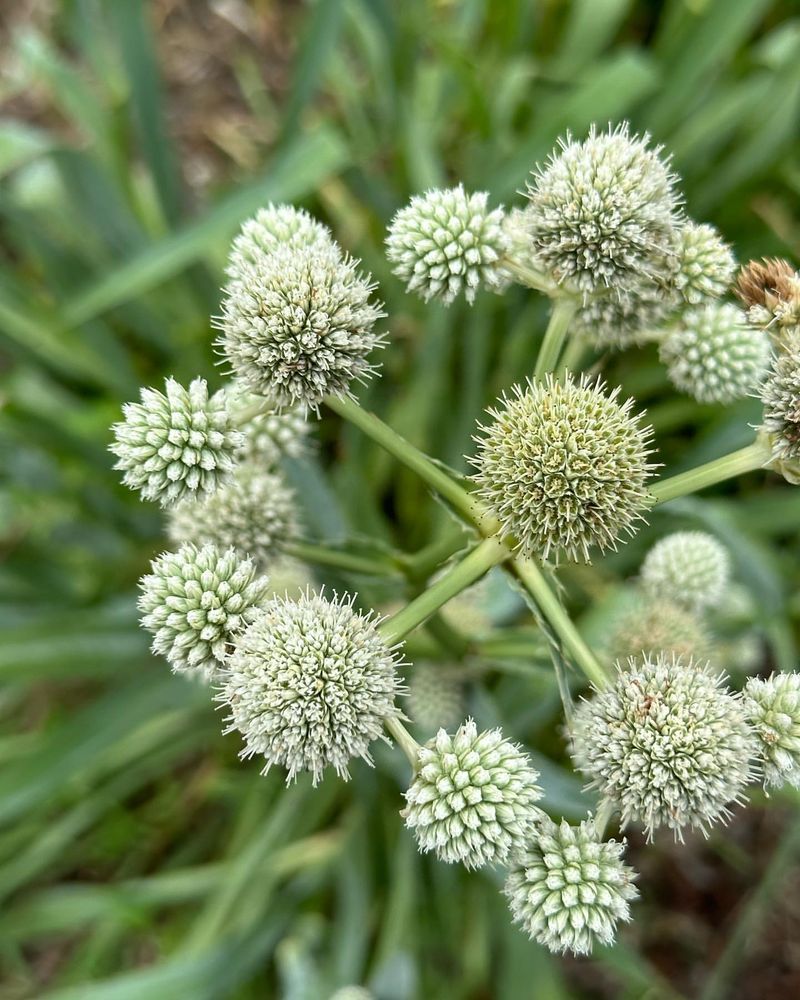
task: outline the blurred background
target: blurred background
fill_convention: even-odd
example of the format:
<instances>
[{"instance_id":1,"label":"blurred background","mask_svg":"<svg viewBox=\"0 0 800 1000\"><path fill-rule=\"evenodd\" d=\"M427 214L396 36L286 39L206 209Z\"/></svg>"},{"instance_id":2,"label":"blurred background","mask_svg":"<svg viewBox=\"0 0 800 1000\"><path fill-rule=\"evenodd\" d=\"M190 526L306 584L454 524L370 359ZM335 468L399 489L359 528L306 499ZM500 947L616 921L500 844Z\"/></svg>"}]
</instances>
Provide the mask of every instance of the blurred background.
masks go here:
<instances>
[{"instance_id":1,"label":"blurred background","mask_svg":"<svg viewBox=\"0 0 800 1000\"><path fill-rule=\"evenodd\" d=\"M266 201L292 201L319 215L377 279L389 314L382 376L359 396L417 444L461 470L481 409L531 369L547 308L537 296L515 287L503 298L482 294L474 307L425 307L405 293L387 267L381 246L387 221L414 191L460 181L508 205L560 133L627 118L673 152L691 216L718 225L743 260L770 253L800 259L800 11L795 0L316 0L8 0L0 5L0 975L2 999L145 1000L217 998L323 1000L343 984L366 984L378 1000L636 997L768 998L800 995L800 802L797 793L762 794L707 841L628 838L643 895L617 945L586 960L556 960L512 926L494 874L462 872L419 856L397 813L408 773L400 753L380 750L376 771L358 764L348 785L329 777L313 792L305 780L286 790L278 773L260 778L256 762L240 763L205 690L170 675L136 625L136 582L163 543L160 511L122 488L106 448L122 402L171 373L184 382L199 373L220 385L210 326L230 240L240 222ZM800 607L800 496L776 477L755 474L658 511L634 542L594 566L563 573L567 597L586 635L599 641L648 545L664 531L686 525L711 529L731 548L738 599L716 625L729 672L795 669ZM532 748L554 814L579 820L592 805L566 761L559 703L541 638L503 581L491 580L447 612L462 647L421 633L408 644L412 659L457 660L470 652L469 712ZM329 415L314 429L312 453L285 466L300 494L307 537L356 551L416 550L450 531L447 514L418 482ZM696 404L672 391L651 349L606 358L606 376L648 408L666 469L676 472L746 444L760 415L755 400L724 408ZM314 580L357 591L366 603L387 609L405 598L400 583L317 571Z\"/></svg>"}]
</instances>

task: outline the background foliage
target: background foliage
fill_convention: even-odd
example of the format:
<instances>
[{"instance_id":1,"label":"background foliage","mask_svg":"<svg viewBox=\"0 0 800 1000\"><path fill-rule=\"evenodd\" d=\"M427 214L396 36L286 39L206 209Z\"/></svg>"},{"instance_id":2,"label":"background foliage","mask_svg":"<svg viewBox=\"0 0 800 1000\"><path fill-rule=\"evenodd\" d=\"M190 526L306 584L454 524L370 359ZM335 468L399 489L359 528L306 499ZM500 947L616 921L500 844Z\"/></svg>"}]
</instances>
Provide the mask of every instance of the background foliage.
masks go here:
<instances>
[{"instance_id":1,"label":"background foliage","mask_svg":"<svg viewBox=\"0 0 800 1000\"><path fill-rule=\"evenodd\" d=\"M168 373L184 380L199 372L218 383L210 329L228 243L239 221L268 200L300 202L325 220L380 281L391 341L381 379L360 397L418 445L461 469L477 416L498 391L529 372L542 328L543 302L517 288L501 299L483 294L474 309L423 307L390 275L381 247L386 222L413 191L458 180L508 204L561 131L628 117L673 151L692 216L718 224L743 260L769 253L800 257L800 16L792 0L504 0L318 0L314 4L279 0L23 0L0 11L0 254L0 679L0 956L3 998L321 998L343 983L368 983L379 998L449 997L574 997L772 997L800 992L797 796L760 797L725 830L677 850L665 836L645 852L634 835L631 850L644 895L618 947L581 962L557 962L511 927L493 875L463 873L419 857L397 814L406 772L400 754L381 753L377 773L359 765L350 786L328 778L314 793L304 780L291 788L236 760L237 740L220 736L220 721L203 691L169 674L136 626L135 583L162 544L160 513L120 487L106 448L121 402ZM738 579L751 590L762 668L797 668L799 499L773 476L754 475L696 499L670 504L634 542L592 569L563 574L569 600L589 636L603 624L650 541L679 522L709 526L731 547ZM365 536L411 551L441 537L450 522L422 485L350 430L326 417L314 456L287 469L301 490L309 536L362 549ZM471 695L471 712L535 748L553 812L579 818L589 805L564 760L558 701L537 634L502 587L488 595L489 617L512 624L483 658L497 668ZM664 465L676 472L748 442L756 404L706 408L674 395L652 353L639 350L608 359L607 375L649 408ZM401 584L322 575L377 604L401 600ZM414 641L429 656L445 654L422 635Z\"/></svg>"}]
</instances>

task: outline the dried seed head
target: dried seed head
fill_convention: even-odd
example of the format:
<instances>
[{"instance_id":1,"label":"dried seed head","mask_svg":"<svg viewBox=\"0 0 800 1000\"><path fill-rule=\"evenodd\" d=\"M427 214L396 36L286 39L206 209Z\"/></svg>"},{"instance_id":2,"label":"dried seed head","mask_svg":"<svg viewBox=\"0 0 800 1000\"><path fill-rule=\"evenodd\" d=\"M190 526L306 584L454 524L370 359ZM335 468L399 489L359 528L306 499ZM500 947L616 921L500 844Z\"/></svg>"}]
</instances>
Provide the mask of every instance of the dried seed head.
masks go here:
<instances>
[{"instance_id":1,"label":"dried seed head","mask_svg":"<svg viewBox=\"0 0 800 1000\"><path fill-rule=\"evenodd\" d=\"M308 592L296 600L273 597L250 627L239 638L222 677L218 700L230 708L227 732L240 731L245 741L242 757L264 756L264 774L275 764L286 768L289 782L301 771L309 771L316 785L328 766L346 781L350 760L359 757L372 764L368 746L382 736L385 721L402 716L394 701L403 690L397 671L401 661L397 651L388 646L377 629L378 621L372 613L362 614L353 608L353 598L329 598Z\"/></svg>"},{"instance_id":2,"label":"dried seed head","mask_svg":"<svg viewBox=\"0 0 800 1000\"><path fill-rule=\"evenodd\" d=\"M237 636L255 619L267 589L268 578L259 575L253 562L231 549L224 550L212 545L197 546L185 543L177 552L165 552L153 561L150 574L143 577L140 583L139 611L143 612L142 625L154 635L152 648L154 653L164 655L175 672L193 675L204 681L210 680L224 663Z\"/></svg>"},{"instance_id":3,"label":"dried seed head","mask_svg":"<svg viewBox=\"0 0 800 1000\"><path fill-rule=\"evenodd\" d=\"M737 279L735 292L747 309L753 306L762 306L772 311L777 301L789 299L795 294L795 270L788 261L780 258L764 258L760 260L752 260L741 267Z\"/></svg>"},{"instance_id":4,"label":"dried seed head","mask_svg":"<svg viewBox=\"0 0 800 1000\"><path fill-rule=\"evenodd\" d=\"M622 861L625 845L612 840L605 842L598 836L592 819L572 827L563 819L559 826L546 817L525 849L513 858L504 891L514 920L535 940L554 953L590 954L596 940L605 945L612 945L618 923L630 921L629 902L639 895L634 883L636 872Z\"/></svg>"},{"instance_id":5,"label":"dried seed head","mask_svg":"<svg viewBox=\"0 0 800 1000\"><path fill-rule=\"evenodd\" d=\"M488 195L484 192L468 194L461 184L454 188L445 190L433 189L420 196L416 196L392 220L386 242L388 259L394 264L394 272L406 283L408 290L416 292L426 301L438 299L448 306L462 291L470 304L482 285L494 290L508 283L499 263L511 242L503 229L503 209L489 210L487 206Z\"/></svg>"},{"instance_id":6,"label":"dried seed head","mask_svg":"<svg viewBox=\"0 0 800 1000\"><path fill-rule=\"evenodd\" d=\"M252 557L261 568L269 568L281 550L283 543L298 535L298 503L294 493L279 473L263 471L253 463L242 463L237 467L232 480L203 502L182 502L171 510L168 525L168 536L177 544L190 541L199 544L212 543L221 548L232 547L242 555Z\"/></svg>"},{"instance_id":7,"label":"dried seed head","mask_svg":"<svg viewBox=\"0 0 800 1000\"><path fill-rule=\"evenodd\" d=\"M742 802L743 790L754 774L750 765L759 748L746 720L742 700L723 685L723 676L713 674L708 665L662 653L630 661L619 669L612 685L579 704L574 717L573 756L576 764L605 801L611 802L621 811L623 826L634 820L642 823L649 838L657 827L666 826L681 840L686 826L706 832L711 825L730 816L729 804Z\"/></svg>"},{"instance_id":8,"label":"dried seed head","mask_svg":"<svg viewBox=\"0 0 800 1000\"><path fill-rule=\"evenodd\" d=\"M660 355L667 368L669 378L677 388L702 403L728 403L756 392L769 364L770 351L768 338L763 331L751 325L742 311L732 304L709 302L685 311L678 325L672 329L661 344Z\"/></svg>"},{"instance_id":9,"label":"dried seed head","mask_svg":"<svg viewBox=\"0 0 800 1000\"><path fill-rule=\"evenodd\" d=\"M676 176L669 170L668 161L661 157L661 147L650 148L648 136L629 135L627 123L599 133L593 126L586 141L576 142L568 133L546 164L535 171L528 185L528 216L535 254L559 282L565 281L585 295L607 288L623 293L645 277L658 278L672 254L675 232L680 223L679 199L675 189Z\"/></svg>"},{"instance_id":10,"label":"dried seed head","mask_svg":"<svg viewBox=\"0 0 800 1000\"><path fill-rule=\"evenodd\" d=\"M236 462L236 453L243 443L243 436L234 426L227 408L225 392L209 395L206 381L198 377L186 388L171 378L167 378L164 393L152 388L142 388L140 403L126 403L123 409L124 420L111 428L116 438L110 449L118 458L115 468L124 471L123 482L129 487L140 491L143 499L159 501L162 507L169 507L184 499L208 496L230 477Z\"/></svg>"},{"instance_id":11,"label":"dried seed head","mask_svg":"<svg viewBox=\"0 0 800 1000\"><path fill-rule=\"evenodd\" d=\"M448 863L461 862L468 868L505 863L512 851L521 847L542 815L536 804L543 793L536 783L538 775L522 748L505 740L499 729L479 732L470 718L452 736L443 729L420 750L417 774L405 795L408 804L402 814L408 827L413 830L421 852L434 851L439 859Z\"/></svg>"},{"instance_id":12,"label":"dried seed head","mask_svg":"<svg viewBox=\"0 0 800 1000\"><path fill-rule=\"evenodd\" d=\"M765 786L782 787L786 782L795 787L800 787L800 673L775 673L767 679L756 677L749 678L743 692L745 712L760 741L764 761L763 774Z\"/></svg>"},{"instance_id":13,"label":"dried seed head","mask_svg":"<svg viewBox=\"0 0 800 1000\"><path fill-rule=\"evenodd\" d=\"M696 610L700 610L718 605L724 596L730 580L730 560L726 548L710 534L700 531L682 531L673 533L663 538L648 552L641 569L641 583L654 598L663 598Z\"/></svg>"},{"instance_id":14,"label":"dried seed head","mask_svg":"<svg viewBox=\"0 0 800 1000\"><path fill-rule=\"evenodd\" d=\"M654 467L649 461L651 428L642 428L632 410L632 401L618 402L618 389L607 395L602 384L584 376L576 383L570 376L561 384L549 375L545 382L529 382L526 388L516 386L497 409L488 410L493 422L482 428L477 457L473 461L480 495L501 521L504 535L513 537L524 554L565 554L569 559L589 561L591 548L612 549L623 534L633 535L649 501L645 484Z\"/></svg>"}]
</instances>

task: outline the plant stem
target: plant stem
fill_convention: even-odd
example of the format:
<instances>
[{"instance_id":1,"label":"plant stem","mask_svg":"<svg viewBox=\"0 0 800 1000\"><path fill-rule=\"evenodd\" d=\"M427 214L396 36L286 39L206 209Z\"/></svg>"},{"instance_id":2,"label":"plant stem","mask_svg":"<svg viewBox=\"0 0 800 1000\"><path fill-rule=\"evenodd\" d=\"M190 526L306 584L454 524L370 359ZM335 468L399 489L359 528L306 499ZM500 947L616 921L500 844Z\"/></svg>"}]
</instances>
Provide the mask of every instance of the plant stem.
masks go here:
<instances>
[{"instance_id":1,"label":"plant stem","mask_svg":"<svg viewBox=\"0 0 800 1000\"><path fill-rule=\"evenodd\" d=\"M574 299L562 298L555 300L548 325L539 351L533 375L539 379L543 379L544 375L555 370L568 329L571 320L577 310L577 303Z\"/></svg>"},{"instance_id":2,"label":"plant stem","mask_svg":"<svg viewBox=\"0 0 800 1000\"><path fill-rule=\"evenodd\" d=\"M256 417L264 413L269 412L274 408L274 404L268 400L262 399L239 411L232 414L232 422L236 427L240 427L244 426Z\"/></svg>"},{"instance_id":3,"label":"plant stem","mask_svg":"<svg viewBox=\"0 0 800 1000\"><path fill-rule=\"evenodd\" d=\"M510 558L512 554L499 538L492 537L482 541L470 551L466 557L458 563L402 610L382 623L378 630L389 644L397 643L437 611L452 598L476 581L492 567Z\"/></svg>"},{"instance_id":4,"label":"plant stem","mask_svg":"<svg viewBox=\"0 0 800 1000\"><path fill-rule=\"evenodd\" d=\"M418 756L421 746L408 731L399 719L391 718L386 720L385 724L386 728L403 751L412 767L412 771L416 771L418 764Z\"/></svg>"},{"instance_id":5,"label":"plant stem","mask_svg":"<svg viewBox=\"0 0 800 1000\"><path fill-rule=\"evenodd\" d=\"M609 821L613 815L615 810L615 805L609 801L604 801L597 809L594 820L595 828L598 838L602 839L605 835L605 831Z\"/></svg>"},{"instance_id":6,"label":"plant stem","mask_svg":"<svg viewBox=\"0 0 800 1000\"><path fill-rule=\"evenodd\" d=\"M769 452L761 442L756 441L746 447L683 473L659 481L649 490L656 504L664 503L742 474L760 469L769 458Z\"/></svg>"},{"instance_id":7,"label":"plant stem","mask_svg":"<svg viewBox=\"0 0 800 1000\"><path fill-rule=\"evenodd\" d=\"M510 257L505 257L502 261L503 267L510 272L518 283L545 293L550 296L554 296L559 292L559 288L546 273L521 262L517 261Z\"/></svg>"},{"instance_id":8,"label":"plant stem","mask_svg":"<svg viewBox=\"0 0 800 1000\"><path fill-rule=\"evenodd\" d=\"M470 494L450 475L441 467L373 414L365 410L353 399L327 395L325 402L330 409L360 429L368 436L429 484L467 521L485 525L481 532L487 535L492 534L498 527L478 499Z\"/></svg>"},{"instance_id":9,"label":"plant stem","mask_svg":"<svg viewBox=\"0 0 800 1000\"><path fill-rule=\"evenodd\" d=\"M601 689L608 684L608 676L578 632L575 626L548 584L539 567L533 560L518 557L513 560L513 572L524 586L533 599L543 615L589 681Z\"/></svg>"},{"instance_id":10,"label":"plant stem","mask_svg":"<svg viewBox=\"0 0 800 1000\"><path fill-rule=\"evenodd\" d=\"M466 548L468 541L468 536L465 528L458 528L456 532L444 536L412 554L401 553L396 560L401 569L412 583L421 583L427 581L431 574L458 552Z\"/></svg>"},{"instance_id":11,"label":"plant stem","mask_svg":"<svg viewBox=\"0 0 800 1000\"><path fill-rule=\"evenodd\" d=\"M304 562L315 565L332 567L347 572L368 575L387 576L396 574L397 570L388 561L384 562L325 547L312 543L300 541L287 541L282 546L283 552Z\"/></svg>"}]
</instances>

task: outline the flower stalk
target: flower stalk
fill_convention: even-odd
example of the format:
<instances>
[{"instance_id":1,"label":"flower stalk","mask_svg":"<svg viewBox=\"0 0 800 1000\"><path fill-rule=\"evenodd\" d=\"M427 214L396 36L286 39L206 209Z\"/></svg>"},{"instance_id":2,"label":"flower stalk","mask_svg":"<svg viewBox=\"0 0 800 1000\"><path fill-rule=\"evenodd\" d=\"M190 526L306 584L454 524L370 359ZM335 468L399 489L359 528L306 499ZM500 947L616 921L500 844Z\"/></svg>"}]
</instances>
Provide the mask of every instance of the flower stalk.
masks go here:
<instances>
[{"instance_id":1,"label":"flower stalk","mask_svg":"<svg viewBox=\"0 0 800 1000\"><path fill-rule=\"evenodd\" d=\"M569 325L577 309L577 301L570 298L561 298L555 300L548 325L539 351L534 371L534 376L540 379L546 374L555 370L558 363L558 359L568 331Z\"/></svg>"},{"instance_id":2,"label":"flower stalk","mask_svg":"<svg viewBox=\"0 0 800 1000\"><path fill-rule=\"evenodd\" d=\"M769 459L769 450L761 441L757 440L748 446L683 473L658 481L650 490L655 506L698 491L737 476L762 468Z\"/></svg>"}]
</instances>

